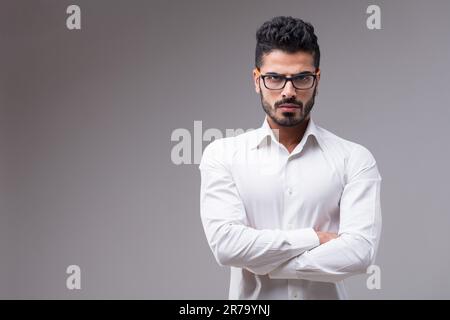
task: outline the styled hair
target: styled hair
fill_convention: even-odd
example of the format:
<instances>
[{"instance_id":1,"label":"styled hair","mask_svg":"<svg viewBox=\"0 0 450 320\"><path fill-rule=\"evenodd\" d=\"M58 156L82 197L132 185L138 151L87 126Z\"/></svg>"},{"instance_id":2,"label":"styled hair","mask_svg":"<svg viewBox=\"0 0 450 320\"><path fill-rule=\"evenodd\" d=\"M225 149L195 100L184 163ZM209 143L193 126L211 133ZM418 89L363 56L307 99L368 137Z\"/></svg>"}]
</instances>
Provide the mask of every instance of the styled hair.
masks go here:
<instances>
[{"instance_id":1,"label":"styled hair","mask_svg":"<svg viewBox=\"0 0 450 320\"><path fill-rule=\"evenodd\" d=\"M318 70L320 62L320 51L316 36L314 32L314 28L311 24L300 19L289 16L277 16L266 22L258 29L256 33L255 66L259 69L262 65L264 55L276 49L284 51L288 53L295 53L301 51L312 54L314 61L314 67Z\"/></svg>"}]
</instances>

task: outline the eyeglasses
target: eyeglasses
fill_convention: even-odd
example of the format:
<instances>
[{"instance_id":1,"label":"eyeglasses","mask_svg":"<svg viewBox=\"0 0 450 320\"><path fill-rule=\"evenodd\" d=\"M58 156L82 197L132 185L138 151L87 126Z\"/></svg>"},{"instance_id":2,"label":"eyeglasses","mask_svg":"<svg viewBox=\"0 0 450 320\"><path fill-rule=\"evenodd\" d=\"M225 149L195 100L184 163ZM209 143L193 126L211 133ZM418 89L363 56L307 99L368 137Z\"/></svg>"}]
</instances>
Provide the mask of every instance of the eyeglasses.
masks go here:
<instances>
[{"instance_id":1,"label":"eyeglasses","mask_svg":"<svg viewBox=\"0 0 450 320\"><path fill-rule=\"evenodd\" d=\"M296 75L292 77L287 77L283 75L273 73L267 74L261 74L258 69L257 71L262 79L265 87L270 90L279 90L283 89L288 81L291 81L295 89L302 90L306 90L312 88L314 85L316 80L317 74L311 73L303 73Z\"/></svg>"}]
</instances>

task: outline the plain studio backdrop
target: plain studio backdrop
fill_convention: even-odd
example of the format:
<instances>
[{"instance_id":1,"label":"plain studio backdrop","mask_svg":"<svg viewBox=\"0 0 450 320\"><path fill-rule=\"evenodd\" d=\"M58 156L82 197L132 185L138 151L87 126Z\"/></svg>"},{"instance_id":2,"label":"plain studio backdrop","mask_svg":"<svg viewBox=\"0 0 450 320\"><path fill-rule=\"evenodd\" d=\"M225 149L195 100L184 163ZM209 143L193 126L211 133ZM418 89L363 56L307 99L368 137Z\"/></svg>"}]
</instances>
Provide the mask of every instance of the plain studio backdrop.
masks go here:
<instances>
[{"instance_id":1,"label":"plain studio backdrop","mask_svg":"<svg viewBox=\"0 0 450 320\"><path fill-rule=\"evenodd\" d=\"M207 244L201 223L199 203L200 173L194 159L194 145L205 147L208 142L194 139L194 121L202 121L202 131L259 128L265 115L251 80L256 30L265 21L277 15L291 15L311 22L315 27L322 54L322 80L312 115L317 124L346 139L362 144L374 154L383 180L381 192L383 220L382 236L376 263L381 268L381 290L369 290L366 286L367 275L359 275L346 281L350 297L357 299L409 299L450 298L450 217L447 203L450 155L447 140L450 135L450 80L449 1L228 1L1 1L0 14L1 49L0 54L0 298L129 299L227 299L230 270L218 266ZM173 164L171 151L179 142L171 140L172 133L182 127L191 133L192 164ZM372 4L380 5L382 30L368 30L366 8ZM81 8L81 30L68 30L66 8L75 3ZM66 267L77 264L81 269L81 290L68 290Z\"/></svg>"}]
</instances>

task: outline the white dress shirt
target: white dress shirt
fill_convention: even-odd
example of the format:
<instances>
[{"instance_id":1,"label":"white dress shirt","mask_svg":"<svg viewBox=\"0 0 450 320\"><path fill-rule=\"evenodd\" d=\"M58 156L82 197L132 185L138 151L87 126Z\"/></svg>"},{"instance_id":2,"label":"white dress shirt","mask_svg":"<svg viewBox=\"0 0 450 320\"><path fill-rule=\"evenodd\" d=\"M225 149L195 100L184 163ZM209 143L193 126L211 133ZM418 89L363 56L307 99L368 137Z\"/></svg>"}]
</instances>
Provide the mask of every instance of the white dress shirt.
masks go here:
<instances>
[{"instance_id":1,"label":"white dress shirt","mask_svg":"<svg viewBox=\"0 0 450 320\"><path fill-rule=\"evenodd\" d=\"M376 162L370 151L361 145L344 139L316 125L311 116L303 138L291 153L277 139L269 125L266 116L260 128L237 136L217 139L205 147L199 167L201 174L200 206L202 223L210 248L219 265L231 267L229 299L347 299L343 279L355 274L364 273L374 261L381 231L380 188L381 179ZM339 237L321 245L315 230L338 233Z\"/></svg>"}]
</instances>

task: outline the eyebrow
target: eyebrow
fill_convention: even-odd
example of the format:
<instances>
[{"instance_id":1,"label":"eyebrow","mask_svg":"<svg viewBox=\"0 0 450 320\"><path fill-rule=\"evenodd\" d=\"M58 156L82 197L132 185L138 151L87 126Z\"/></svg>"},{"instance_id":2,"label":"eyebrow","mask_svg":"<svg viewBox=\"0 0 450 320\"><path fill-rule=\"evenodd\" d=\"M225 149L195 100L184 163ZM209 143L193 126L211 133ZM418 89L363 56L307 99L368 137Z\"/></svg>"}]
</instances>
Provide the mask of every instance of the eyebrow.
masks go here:
<instances>
[{"instance_id":1,"label":"eyebrow","mask_svg":"<svg viewBox=\"0 0 450 320\"><path fill-rule=\"evenodd\" d=\"M300 76L303 75L307 75L314 74L314 72L310 71L302 71L302 72L292 75L292 77ZM270 75L280 75L285 76L282 74L280 74L276 72L268 72L265 74Z\"/></svg>"}]
</instances>

